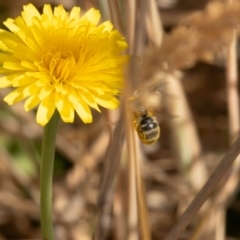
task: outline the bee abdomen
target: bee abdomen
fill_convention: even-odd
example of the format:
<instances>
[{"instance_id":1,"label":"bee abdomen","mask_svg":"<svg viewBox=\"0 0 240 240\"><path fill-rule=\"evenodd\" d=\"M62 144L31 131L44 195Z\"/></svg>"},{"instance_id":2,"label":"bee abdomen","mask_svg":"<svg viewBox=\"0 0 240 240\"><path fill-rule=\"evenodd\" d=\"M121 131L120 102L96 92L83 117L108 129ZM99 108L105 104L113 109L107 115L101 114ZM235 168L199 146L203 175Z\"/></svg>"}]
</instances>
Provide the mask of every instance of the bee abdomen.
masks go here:
<instances>
[{"instance_id":1,"label":"bee abdomen","mask_svg":"<svg viewBox=\"0 0 240 240\"><path fill-rule=\"evenodd\" d=\"M146 117L142 119L139 124L139 129L142 136L141 135L141 140L146 144L151 144L157 141L160 135L160 129L158 123L154 117Z\"/></svg>"},{"instance_id":2,"label":"bee abdomen","mask_svg":"<svg viewBox=\"0 0 240 240\"><path fill-rule=\"evenodd\" d=\"M150 123L146 125L140 125L142 131L148 131L152 129L156 129L154 128L158 127L158 124L153 122L154 123Z\"/></svg>"},{"instance_id":3,"label":"bee abdomen","mask_svg":"<svg viewBox=\"0 0 240 240\"><path fill-rule=\"evenodd\" d=\"M152 117L145 117L147 118L143 118L140 122L140 124L139 124L142 131L147 131L155 128L159 125L158 124L154 118Z\"/></svg>"}]
</instances>

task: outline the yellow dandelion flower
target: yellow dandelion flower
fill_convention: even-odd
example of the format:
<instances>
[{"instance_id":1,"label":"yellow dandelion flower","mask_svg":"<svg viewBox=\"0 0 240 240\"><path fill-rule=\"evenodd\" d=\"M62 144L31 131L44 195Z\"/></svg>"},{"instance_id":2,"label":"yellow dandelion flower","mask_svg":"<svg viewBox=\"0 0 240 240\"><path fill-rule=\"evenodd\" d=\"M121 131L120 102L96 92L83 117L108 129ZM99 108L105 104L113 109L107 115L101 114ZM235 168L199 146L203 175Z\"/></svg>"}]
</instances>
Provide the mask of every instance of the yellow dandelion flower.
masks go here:
<instances>
[{"instance_id":1,"label":"yellow dandelion flower","mask_svg":"<svg viewBox=\"0 0 240 240\"><path fill-rule=\"evenodd\" d=\"M120 53L127 48L127 44L118 31L113 29L113 25L109 21L99 24L100 18L99 10L91 9L80 17L80 7L74 7L70 12L66 12L61 5L52 10L50 5L45 5L43 9L43 15L31 4L24 6L23 11L20 16L15 19L8 19L3 23L11 31L0 30L0 88L13 86L15 89L3 99L9 104L13 104L27 98L24 107L27 112L37 106L38 107L36 119L39 124L44 125L50 120L56 108L64 122L73 122L75 110L85 124L92 122L92 116L90 107L100 111L99 106L110 109L114 109L118 107L119 103L115 96L120 93L123 83L122 66L128 57Z\"/></svg>"}]
</instances>

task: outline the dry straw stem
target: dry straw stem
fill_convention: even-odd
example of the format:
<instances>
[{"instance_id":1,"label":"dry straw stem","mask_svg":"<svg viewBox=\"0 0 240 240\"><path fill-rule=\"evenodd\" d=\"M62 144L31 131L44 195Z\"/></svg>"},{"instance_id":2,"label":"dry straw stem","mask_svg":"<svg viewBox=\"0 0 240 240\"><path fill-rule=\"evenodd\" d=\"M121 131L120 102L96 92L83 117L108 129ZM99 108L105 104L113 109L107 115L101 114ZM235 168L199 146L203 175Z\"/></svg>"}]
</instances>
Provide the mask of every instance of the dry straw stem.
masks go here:
<instances>
[{"instance_id":1,"label":"dry straw stem","mask_svg":"<svg viewBox=\"0 0 240 240\"><path fill-rule=\"evenodd\" d=\"M239 133L240 126L239 119L239 101L238 88L237 90L238 84L238 80L237 59L237 42L236 33L234 29L231 34L231 38L232 38L229 44L228 45L226 52L226 71L227 91L228 103L229 125L229 137L230 145L235 140ZM232 1L227 1L231 4Z\"/></svg>"},{"instance_id":2,"label":"dry straw stem","mask_svg":"<svg viewBox=\"0 0 240 240\"><path fill-rule=\"evenodd\" d=\"M96 7L96 9L100 9L101 14L103 19L105 20L109 20L110 18L110 14L108 5L107 1L109 0L94 0L95 4L94 3L94 7Z\"/></svg>"},{"instance_id":3,"label":"dry straw stem","mask_svg":"<svg viewBox=\"0 0 240 240\"><path fill-rule=\"evenodd\" d=\"M140 55L143 43L142 39L145 33L144 30L144 24L147 20L147 16L151 13L151 6L147 6L147 9L145 6L146 1L138 1L138 4L134 5L138 7L138 9L131 9L131 12L136 16L135 23L139 23L136 26L136 32L130 36L134 36L133 46L129 46L133 53L131 60L127 79L126 84L125 92L126 96L124 103L127 114L126 122L127 136L126 140L128 152L128 162L130 177L129 175L130 183L130 193L129 200L131 205L129 205L130 210L129 213L129 226L131 229L132 221L135 226L137 223L136 218L136 213L134 213L134 208L133 203L136 202L137 204L137 212L139 227L140 238L144 240L150 240L151 238L147 204L146 203L146 198L145 189L140 166L140 155L141 151L139 145L139 139L137 138L133 128L132 117L133 110L129 104L129 97L133 96L133 92L134 88L139 82L137 76L137 71L139 70L137 64L138 61L136 56ZM138 234L134 231L132 236L130 231L129 239L136 239ZM158 38L158 44L160 44L161 38ZM156 19L151 19L152 24ZM134 19L130 15L130 19ZM133 7L132 5L129 6ZM146 15L145 10L147 13Z\"/></svg>"},{"instance_id":4,"label":"dry straw stem","mask_svg":"<svg viewBox=\"0 0 240 240\"><path fill-rule=\"evenodd\" d=\"M137 193L137 188L136 175L139 174L135 166L136 152L136 142L134 138L133 132L131 128L131 117L128 113L126 121L127 125L126 132L126 139L127 153L128 161L127 159L128 180L128 216L127 223L128 227L127 232L127 240L138 240L139 238L138 225L138 202L136 191Z\"/></svg>"},{"instance_id":5,"label":"dry straw stem","mask_svg":"<svg viewBox=\"0 0 240 240\"><path fill-rule=\"evenodd\" d=\"M127 235L126 228L127 213L128 203L127 193L126 189L128 182L127 174L124 168L122 166L118 172L114 195L113 200L113 213L114 217L113 226L114 231L113 234L113 238L114 240L118 240L127 239L126 236ZM126 158L124 157L126 150L126 145L124 145L123 148L123 158ZM125 160L124 163L125 165Z\"/></svg>"},{"instance_id":6,"label":"dry straw stem","mask_svg":"<svg viewBox=\"0 0 240 240\"><path fill-rule=\"evenodd\" d=\"M226 71L227 99L228 105L229 127L229 142L231 145L239 134L240 123L239 120L239 105L238 82L237 54L237 44L236 31L232 30L231 40L227 47L226 52ZM217 203L215 208L216 222L216 240L224 240L226 235L225 230L226 205L230 198L236 190L238 182L239 169L240 163L240 156L238 156L228 176L224 179L225 183L223 187L215 197ZM233 0L226 0L230 7L233 3Z\"/></svg>"},{"instance_id":7,"label":"dry straw stem","mask_svg":"<svg viewBox=\"0 0 240 240\"><path fill-rule=\"evenodd\" d=\"M226 65L227 63L227 86L228 100L229 120L229 127L230 133L229 131L230 142L232 142L234 138L235 139L239 132L239 106L237 86L238 85L237 80L237 63L236 58L237 60L236 45L236 38L234 32L233 35L233 39L229 46L228 51L227 60Z\"/></svg>"},{"instance_id":8,"label":"dry straw stem","mask_svg":"<svg viewBox=\"0 0 240 240\"><path fill-rule=\"evenodd\" d=\"M225 240L226 238L225 239L226 233L226 229L225 225L226 213L225 209L222 207L221 206L219 210L215 209L217 210L215 210L216 214L215 213L216 228L215 240Z\"/></svg>"},{"instance_id":9,"label":"dry straw stem","mask_svg":"<svg viewBox=\"0 0 240 240\"><path fill-rule=\"evenodd\" d=\"M206 232L206 226L209 226L209 218L210 212L212 215L213 213L216 220L215 222L216 240L226 239L225 238L225 218L223 217L225 214L225 209L228 202L229 198L233 193L236 186L238 182L238 178L237 171L234 171L230 169L230 171L228 171L226 175L221 181L216 192L211 200L210 204L208 205L204 211L204 215L201 218L197 227L194 231L192 235L189 239L190 240L195 240L199 239L200 235ZM218 228L221 226L220 231ZM236 162L237 158L235 161ZM220 217L215 217L218 216ZM212 240L212 235L211 238Z\"/></svg>"},{"instance_id":10,"label":"dry straw stem","mask_svg":"<svg viewBox=\"0 0 240 240\"><path fill-rule=\"evenodd\" d=\"M198 161L201 153L201 147L195 124L193 120L189 106L180 80L177 74L166 74L166 80L168 83L166 86L166 91L169 95L174 97L166 97L166 100L169 111L175 116L177 116L170 121L170 125L172 129L172 135L173 145L175 149L175 153L180 161L180 169L185 176L189 181L194 189L198 191L202 187L206 180L207 174L202 162ZM196 170L198 173L199 178L196 178Z\"/></svg>"},{"instance_id":11,"label":"dry straw stem","mask_svg":"<svg viewBox=\"0 0 240 240\"><path fill-rule=\"evenodd\" d=\"M158 8L155 0L151 0L145 1L146 0L141 0L141 8L144 9L143 14L144 14L143 17L145 21L147 36L151 43L155 46L161 46L163 35L163 29L161 21L159 14Z\"/></svg>"},{"instance_id":12,"label":"dry straw stem","mask_svg":"<svg viewBox=\"0 0 240 240\"><path fill-rule=\"evenodd\" d=\"M133 51L134 44L135 38L135 27L136 21L135 23L136 17L136 1L134 0L130 1L126 0L126 9L127 19L126 24L127 22L127 27L125 27L126 31L125 30L126 34L127 41L129 45L129 50L128 48L130 55Z\"/></svg>"},{"instance_id":13,"label":"dry straw stem","mask_svg":"<svg viewBox=\"0 0 240 240\"><path fill-rule=\"evenodd\" d=\"M216 188L221 179L224 177L231 167L235 159L236 159L240 152L240 138L238 138L230 149L224 156L213 172L209 179L200 191L193 200L189 206L179 219L177 223L175 225L170 231L167 235L164 240L175 240L179 237L183 230L187 227L191 220L198 211L209 196Z\"/></svg>"},{"instance_id":14,"label":"dry straw stem","mask_svg":"<svg viewBox=\"0 0 240 240\"><path fill-rule=\"evenodd\" d=\"M128 240L138 239L137 227L139 223L139 232L142 240L150 240L151 238L149 221L147 204L146 203L146 198L145 189L140 166L140 152L137 143L138 138L136 138L136 134L133 130L132 115L130 111L126 123L126 134L127 132L126 139L128 153L129 187L129 233ZM134 206L135 202L137 205L137 214L134 212L136 205Z\"/></svg>"},{"instance_id":15,"label":"dry straw stem","mask_svg":"<svg viewBox=\"0 0 240 240\"><path fill-rule=\"evenodd\" d=\"M212 215L215 210L214 205L216 205L212 202L208 207L204 214L198 222L197 226L194 230L190 237L189 236L189 240L198 240L202 234L202 233L206 232L206 225L209 224L209 219L212 219Z\"/></svg>"},{"instance_id":16,"label":"dry straw stem","mask_svg":"<svg viewBox=\"0 0 240 240\"><path fill-rule=\"evenodd\" d=\"M115 28L119 30L122 34L123 32L123 23L122 23L120 11L118 1L116 0L108 0L108 5L110 10L110 14L112 21L114 24Z\"/></svg>"},{"instance_id":17,"label":"dry straw stem","mask_svg":"<svg viewBox=\"0 0 240 240\"><path fill-rule=\"evenodd\" d=\"M111 202L112 197L111 195L112 191L112 187L113 181L119 167L120 163L122 149L124 132L124 122L125 114L122 107L121 107L120 112L120 118L113 133L113 137L111 142L109 144L106 154L104 158L105 160L100 191L98 201L98 208L97 224L95 230L95 238L93 239L104 239L102 238L101 237L103 233L104 235L104 224L103 219L104 209L108 208L109 202Z\"/></svg>"},{"instance_id":18,"label":"dry straw stem","mask_svg":"<svg viewBox=\"0 0 240 240\"><path fill-rule=\"evenodd\" d=\"M134 2L126 4L128 15L129 25L126 26L127 37L129 40L129 50L131 54L131 59L125 83L125 89L122 103L125 109L126 115L125 121L126 129L127 161L128 161L127 168L129 176L129 192L128 221L128 234L127 239L131 240L138 239L140 232L141 239L146 240L150 240L151 237L148 219L148 211L146 202L145 198L144 185L142 179L142 175L140 169L140 159L139 154L136 154L141 152L134 135L134 131L133 127L132 118L133 108L132 110L129 102L129 98L133 96L134 87L138 81L136 77L136 73L138 70L137 66L138 64L138 55L140 54L143 42L142 38L144 34L144 21L143 14L144 8L140 1L134 1ZM137 228L139 223L139 229Z\"/></svg>"},{"instance_id":19,"label":"dry straw stem","mask_svg":"<svg viewBox=\"0 0 240 240\"><path fill-rule=\"evenodd\" d=\"M136 170L136 176L135 174L136 182L136 192L138 211L139 223L141 239L146 240L151 240L151 233L149 220L147 203L146 200L146 195L144 182L142 176L140 165L140 158L139 158L136 153L134 160L134 166ZM135 142L136 140L136 133L135 135Z\"/></svg>"},{"instance_id":20,"label":"dry straw stem","mask_svg":"<svg viewBox=\"0 0 240 240\"><path fill-rule=\"evenodd\" d=\"M97 240L106 238L110 224L110 221L106 221L106 219L110 220L109 219L112 203L112 188L113 182L119 168L122 150L124 134L124 125L125 113L124 108L122 105L119 111L120 117L118 121L110 139L109 145L104 158L104 166L101 184L98 200L98 211L96 219L96 225L94 229L94 239ZM110 13L111 19L115 27L122 33L122 25L119 8L117 0L108 1L108 6L106 5L103 7L109 9Z\"/></svg>"}]
</instances>

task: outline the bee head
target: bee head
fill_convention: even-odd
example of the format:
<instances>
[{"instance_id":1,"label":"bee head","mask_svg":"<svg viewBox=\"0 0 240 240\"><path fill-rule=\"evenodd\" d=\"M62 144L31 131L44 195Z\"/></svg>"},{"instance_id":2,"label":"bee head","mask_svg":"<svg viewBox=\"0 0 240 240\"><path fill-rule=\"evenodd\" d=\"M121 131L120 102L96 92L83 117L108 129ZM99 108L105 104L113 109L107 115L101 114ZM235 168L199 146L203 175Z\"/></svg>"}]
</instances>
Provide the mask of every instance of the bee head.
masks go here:
<instances>
[{"instance_id":1,"label":"bee head","mask_svg":"<svg viewBox=\"0 0 240 240\"><path fill-rule=\"evenodd\" d=\"M148 110L146 110L146 109L142 107L140 113L141 116L144 117L148 116Z\"/></svg>"}]
</instances>

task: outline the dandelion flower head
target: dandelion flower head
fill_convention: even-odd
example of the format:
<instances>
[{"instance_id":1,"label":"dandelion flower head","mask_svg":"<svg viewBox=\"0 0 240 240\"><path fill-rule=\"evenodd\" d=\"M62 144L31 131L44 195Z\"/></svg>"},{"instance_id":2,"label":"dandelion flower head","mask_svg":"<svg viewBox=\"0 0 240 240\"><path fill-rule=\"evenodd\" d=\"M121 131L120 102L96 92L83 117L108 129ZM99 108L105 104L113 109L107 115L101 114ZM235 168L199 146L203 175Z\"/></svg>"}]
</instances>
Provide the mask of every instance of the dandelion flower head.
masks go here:
<instances>
[{"instance_id":1,"label":"dandelion flower head","mask_svg":"<svg viewBox=\"0 0 240 240\"><path fill-rule=\"evenodd\" d=\"M11 31L0 30L0 88L11 87L15 89L3 99L9 104L13 104L25 99L24 109L28 111L38 106L36 121L43 126L50 120L56 109L64 122L73 122L75 111L86 124L92 122L92 116L90 107L99 111L99 105L108 109L116 109L119 103L115 96L120 93L123 83L122 65L127 61L127 56L121 54L127 47L125 40L109 21L99 24L100 18L100 14L98 10L92 9L88 10L85 14L80 17L80 7L74 7L70 12L66 12L61 5L52 10L50 5L44 5L42 15L31 3L23 7L22 15L14 19L8 19L3 24Z\"/></svg>"}]
</instances>

